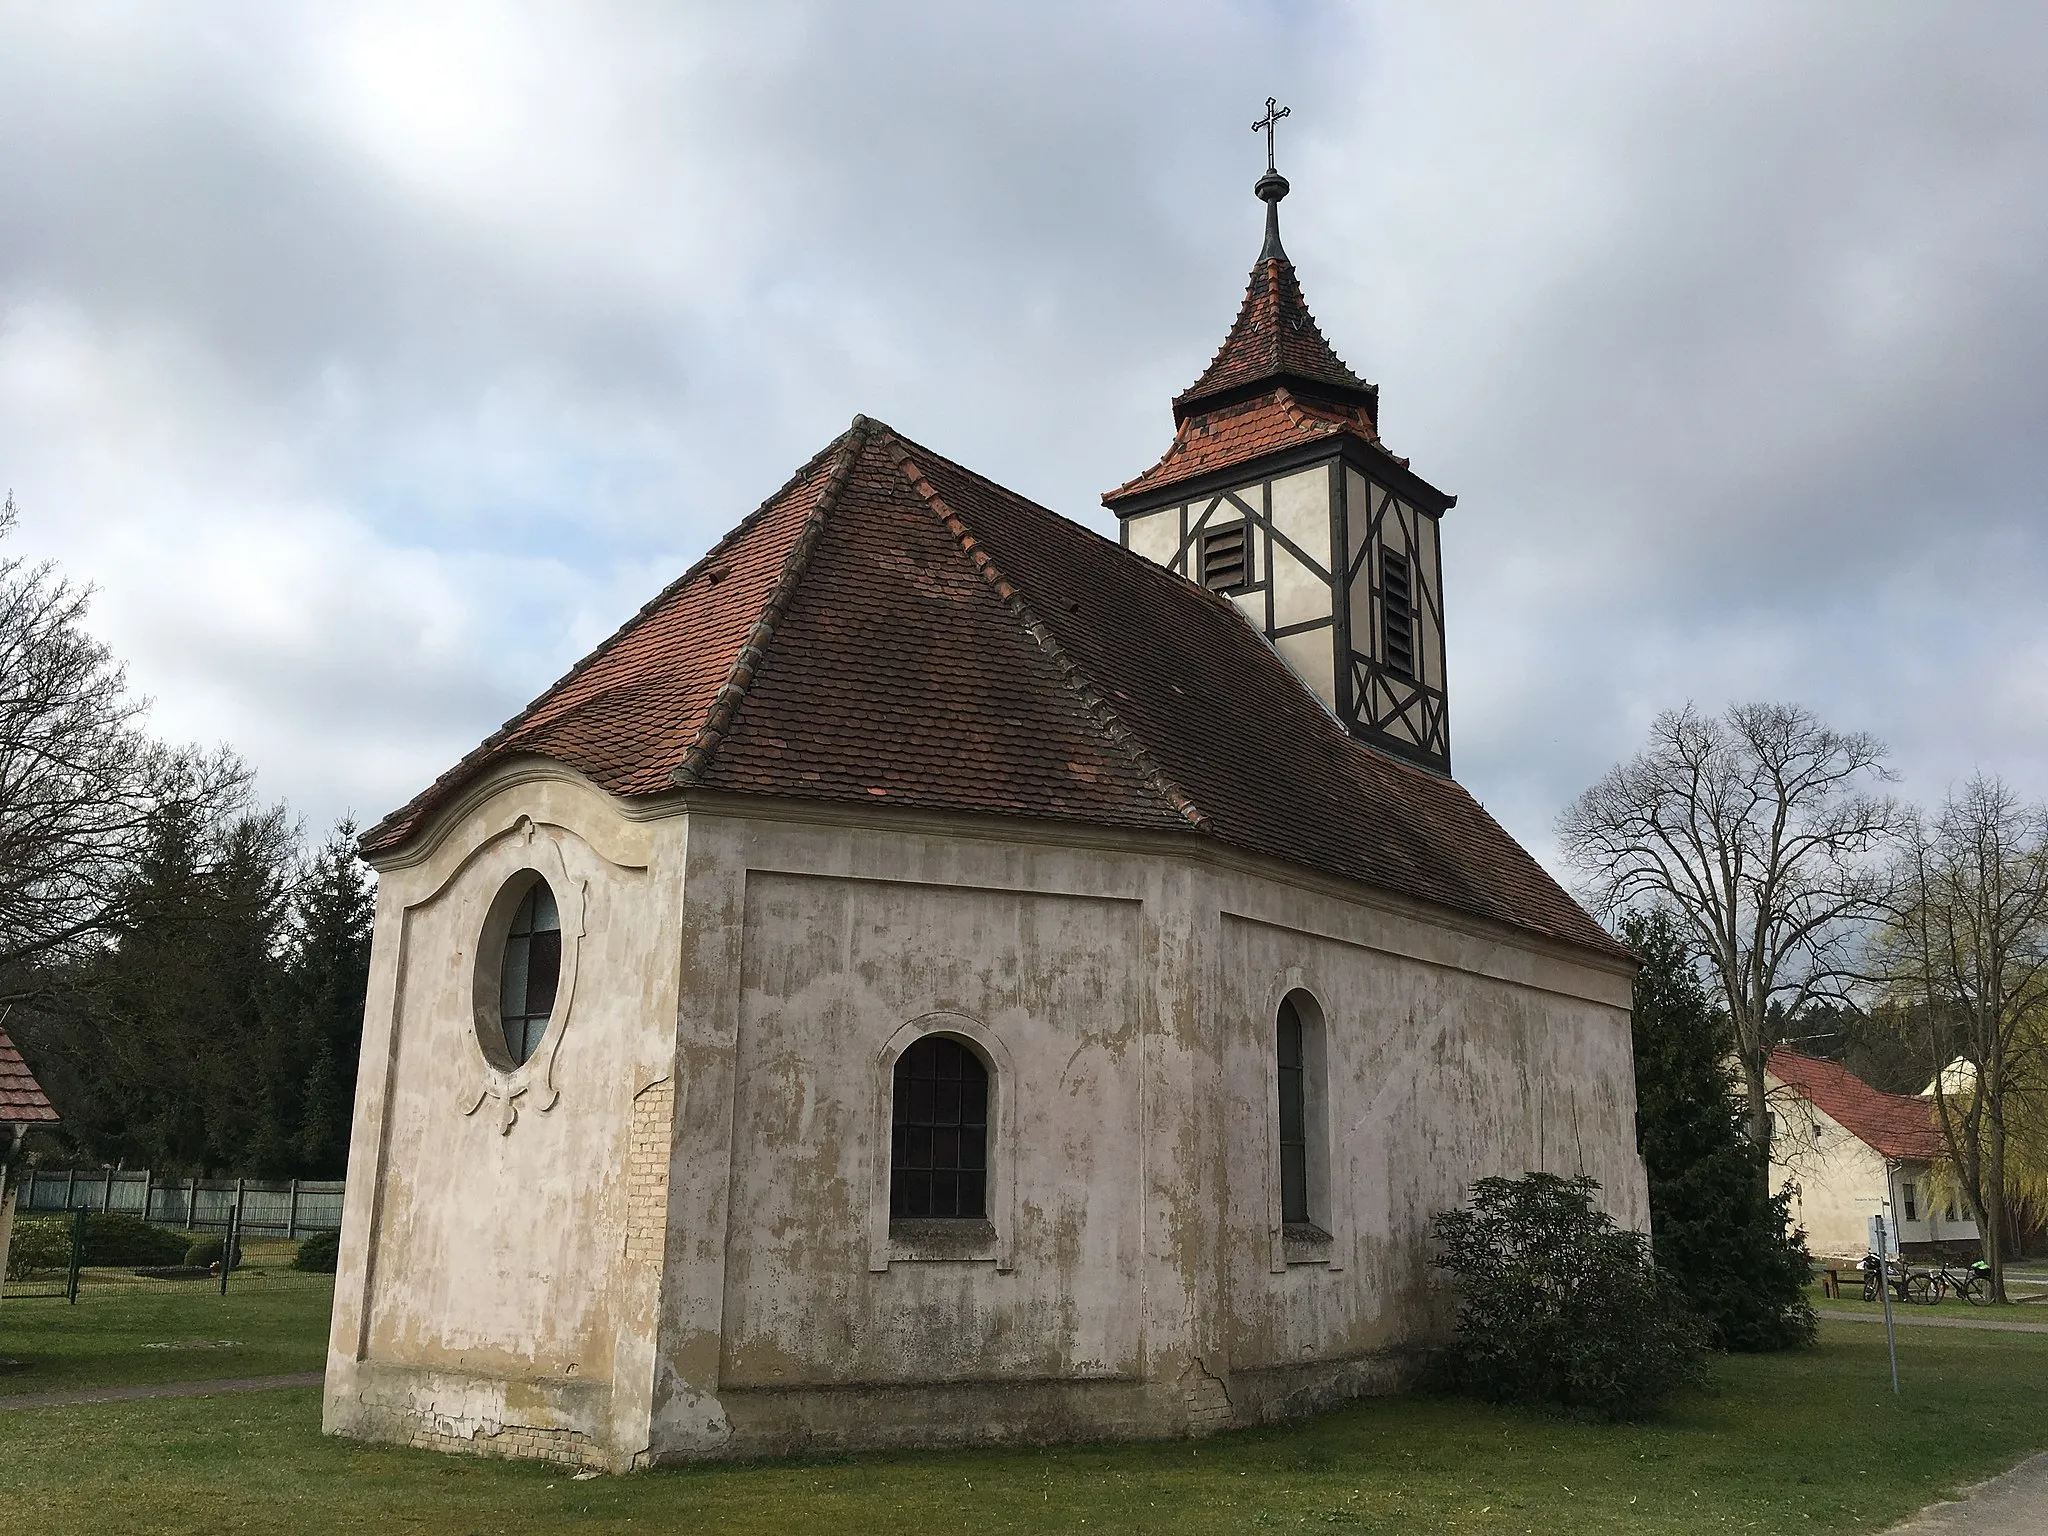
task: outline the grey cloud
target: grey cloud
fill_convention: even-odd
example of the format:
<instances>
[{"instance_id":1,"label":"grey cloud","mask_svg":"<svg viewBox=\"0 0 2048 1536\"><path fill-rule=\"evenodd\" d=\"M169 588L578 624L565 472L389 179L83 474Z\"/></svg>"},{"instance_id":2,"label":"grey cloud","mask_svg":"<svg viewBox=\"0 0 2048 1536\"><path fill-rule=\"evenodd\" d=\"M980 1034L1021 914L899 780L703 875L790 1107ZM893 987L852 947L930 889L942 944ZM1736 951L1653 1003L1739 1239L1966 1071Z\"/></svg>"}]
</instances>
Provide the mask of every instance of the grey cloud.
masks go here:
<instances>
[{"instance_id":1,"label":"grey cloud","mask_svg":"<svg viewBox=\"0 0 2048 1536\"><path fill-rule=\"evenodd\" d=\"M1770 6L1531 13L1520 7L463 6L448 7L16 9L1 19L0 473L24 498L28 539L103 586L100 616L175 730L234 739L308 813L381 811L498 724L862 409L1099 528L1098 492L1152 462L1171 434L1167 404L1222 339L1259 237L1251 120L1268 91L1286 99L1287 241L1337 350L1382 386L1390 441L1462 500L1447 526L1459 773L1539 846L1558 803L1631 745L1650 712L1688 697L1792 696L1893 740L1919 794L1981 762L2048 793L2041 378L2048 359L2047 23L2011 10L1874 13ZM249 564L198 558L161 580L184 518L195 549L246 548ZM296 582L306 591L287 623L258 597Z\"/></svg>"}]
</instances>

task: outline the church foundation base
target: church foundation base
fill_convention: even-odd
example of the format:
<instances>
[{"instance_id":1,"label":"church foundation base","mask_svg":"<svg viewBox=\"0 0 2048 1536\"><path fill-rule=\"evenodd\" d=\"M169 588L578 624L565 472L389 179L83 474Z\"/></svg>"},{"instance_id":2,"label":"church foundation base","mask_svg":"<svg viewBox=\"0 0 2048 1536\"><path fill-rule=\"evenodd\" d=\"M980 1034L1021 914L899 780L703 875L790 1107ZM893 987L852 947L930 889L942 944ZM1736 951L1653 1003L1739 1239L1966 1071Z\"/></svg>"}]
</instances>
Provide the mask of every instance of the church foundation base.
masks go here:
<instances>
[{"instance_id":1,"label":"church foundation base","mask_svg":"<svg viewBox=\"0 0 2048 1536\"><path fill-rule=\"evenodd\" d=\"M1263 1368L1237 1370L1230 1376L1229 1391L1238 1424L1271 1423L1320 1413L1360 1398L1393 1395L1410 1390L1420 1378L1429 1353L1422 1348L1402 1347L1337 1360L1306 1362Z\"/></svg>"},{"instance_id":2,"label":"church foundation base","mask_svg":"<svg viewBox=\"0 0 2048 1536\"><path fill-rule=\"evenodd\" d=\"M1404 1347L1339 1360L1217 1372L1210 1361L1194 1361L1176 1380L1003 1381L882 1386L728 1389L717 1398L729 1431L713 1446L621 1449L610 1445L611 1389L604 1383L520 1381L362 1362L330 1375L325 1427L328 1433L461 1454L534 1460L618 1472L660 1463L769 1458L826 1452L1200 1437L1237 1428L1308 1416L1362 1397L1400 1393L1416 1382L1427 1352Z\"/></svg>"},{"instance_id":3,"label":"church foundation base","mask_svg":"<svg viewBox=\"0 0 2048 1536\"><path fill-rule=\"evenodd\" d=\"M563 1465L621 1472L637 1462L608 1445L612 1393L607 1383L507 1379L355 1361L342 1378L330 1369L323 1424L326 1432L347 1437L485 1457L539 1460Z\"/></svg>"},{"instance_id":4,"label":"church foundation base","mask_svg":"<svg viewBox=\"0 0 2048 1536\"><path fill-rule=\"evenodd\" d=\"M1167 1438L1181 1432L1178 1395L1141 1381L1038 1381L773 1389L728 1389L718 1394L732 1431L731 1438L714 1451L656 1452L656 1460L775 1457L825 1451L933 1448L971 1445L1038 1444L1085 1440Z\"/></svg>"},{"instance_id":5,"label":"church foundation base","mask_svg":"<svg viewBox=\"0 0 2048 1536\"><path fill-rule=\"evenodd\" d=\"M764 1458L831 1452L1203 1437L1241 1427L1312 1415L1362 1397L1397 1394L1414 1386L1427 1352L1404 1347L1361 1356L1217 1374L1208 1363L1196 1361L1175 1381L1031 1381L725 1390L717 1396L731 1433L716 1446L652 1450L655 1463Z\"/></svg>"}]
</instances>

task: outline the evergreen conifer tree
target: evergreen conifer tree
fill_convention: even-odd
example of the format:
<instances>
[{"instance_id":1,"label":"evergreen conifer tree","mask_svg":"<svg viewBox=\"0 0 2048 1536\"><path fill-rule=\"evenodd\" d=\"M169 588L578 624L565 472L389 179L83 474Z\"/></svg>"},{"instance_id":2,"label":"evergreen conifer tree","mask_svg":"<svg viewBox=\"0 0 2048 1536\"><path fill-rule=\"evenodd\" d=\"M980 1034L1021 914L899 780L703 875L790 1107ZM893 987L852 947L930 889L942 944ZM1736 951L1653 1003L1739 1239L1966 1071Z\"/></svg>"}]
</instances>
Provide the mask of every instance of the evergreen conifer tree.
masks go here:
<instances>
[{"instance_id":1,"label":"evergreen conifer tree","mask_svg":"<svg viewBox=\"0 0 2048 1536\"><path fill-rule=\"evenodd\" d=\"M293 939L282 990L288 1013L287 1035L298 1054L293 1083L297 1110L291 1162L306 1177L342 1177L346 1167L369 967L375 889L368 870L356 854L356 826L346 818L334 828L305 873L294 899Z\"/></svg>"},{"instance_id":2,"label":"evergreen conifer tree","mask_svg":"<svg viewBox=\"0 0 2048 1536\"><path fill-rule=\"evenodd\" d=\"M1745 1107L1732 1073L1733 1041L1727 1021L1711 1008L1684 938L1668 915L1630 913L1622 923L1622 937L1643 962L1634 989L1633 1028L1638 1105L1638 1137L1648 1176L1655 1258L1684 1292L1722 1349L1749 1352L1777 1350L1811 1343L1817 1320L1802 1291L1811 1274L1803 1233L1789 1227L1790 1188L1773 1197L1766 1193L1769 1153L1744 1135Z\"/></svg>"}]
</instances>

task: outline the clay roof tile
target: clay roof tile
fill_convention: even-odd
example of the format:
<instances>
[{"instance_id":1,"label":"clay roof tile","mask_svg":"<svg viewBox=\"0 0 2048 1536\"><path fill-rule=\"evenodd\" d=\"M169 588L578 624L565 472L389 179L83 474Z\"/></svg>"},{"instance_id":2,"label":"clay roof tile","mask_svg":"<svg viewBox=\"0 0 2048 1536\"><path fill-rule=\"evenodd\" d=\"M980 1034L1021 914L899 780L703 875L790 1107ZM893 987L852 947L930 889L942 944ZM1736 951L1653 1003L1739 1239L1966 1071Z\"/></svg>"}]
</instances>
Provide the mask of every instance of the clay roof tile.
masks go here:
<instances>
[{"instance_id":1,"label":"clay roof tile","mask_svg":"<svg viewBox=\"0 0 2048 1536\"><path fill-rule=\"evenodd\" d=\"M1251 386L1288 381L1315 387L1358 405L1370 415L1377 392L1337 357L1309 310L1292 263L1283 256L1262 255L1252 269L1240 310L1220 349L1199 379L1173 402L1177 420L1198 413L1204 403Z\"/></svg>"},{"instance_id":2,"label":"clay roof tile","mask_svg":"<svg viewBox=\"0 0 2048 1536\"><path fill-rule=\"evenodd\" d=\"M44 1124L58 1122L59 1116L20 1053L4 1029L0 1029L0 1124Z\"/></svg>"}]
</instances>

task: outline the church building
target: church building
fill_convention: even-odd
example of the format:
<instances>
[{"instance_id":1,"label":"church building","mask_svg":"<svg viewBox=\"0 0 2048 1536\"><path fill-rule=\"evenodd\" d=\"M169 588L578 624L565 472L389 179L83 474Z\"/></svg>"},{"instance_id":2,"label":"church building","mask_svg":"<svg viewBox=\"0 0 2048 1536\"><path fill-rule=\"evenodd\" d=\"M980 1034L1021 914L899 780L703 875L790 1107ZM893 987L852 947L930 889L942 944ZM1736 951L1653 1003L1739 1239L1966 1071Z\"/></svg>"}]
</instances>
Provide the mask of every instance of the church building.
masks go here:
<instances>
[{"instance_id":1,"label":"church building","mask_svg":"<svg viewBox=\"0 0 2048 1536\"><path fill-rule=\"evenodd\" d=\"M1311 316L1278 229L1285 182L1268 158L1265 242L1222 350L1173 406L1175 436L1160 461L1104 498L1122 526L1114 542L862 416L563 679L362 841L381 878L324 1406L330 1433L605 1468L843 1448L1207 1434L1403 1387L1455 1315L1455 1296L1430 1265L1429 1221L1488 1174L1589 1173L1622 1223L1647 1227L1628 1024L1633 961L1452 778L1442 521L1454 504L1381 442L1378 391L1340 361Z\"/></svg>"}]
</instances>

